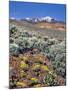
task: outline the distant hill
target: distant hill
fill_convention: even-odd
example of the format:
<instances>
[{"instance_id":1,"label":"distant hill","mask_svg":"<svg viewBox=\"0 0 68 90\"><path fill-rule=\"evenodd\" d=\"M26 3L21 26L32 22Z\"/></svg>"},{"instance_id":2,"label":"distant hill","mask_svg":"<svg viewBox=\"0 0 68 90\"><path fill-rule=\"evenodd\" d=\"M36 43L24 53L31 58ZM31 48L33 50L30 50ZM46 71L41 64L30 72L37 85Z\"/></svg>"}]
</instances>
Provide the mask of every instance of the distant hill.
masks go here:
<instances>
[{"instance_id":1,"label":"distant hill","mask_svg":"<svg viewBox=\"0 0 68 90\"><path fill-rule=\"evenodd\" d=\"M60 21L58 21L50 17L45 17L41 18L27 18L18 20L14 18L11 18L9 21L9 22L17 25L18 26L23 26L36 28L41 29L47 29L60 30L64 30L65 32L66 28L66 24L64 22Z\"/></svg>"}]
</instances>

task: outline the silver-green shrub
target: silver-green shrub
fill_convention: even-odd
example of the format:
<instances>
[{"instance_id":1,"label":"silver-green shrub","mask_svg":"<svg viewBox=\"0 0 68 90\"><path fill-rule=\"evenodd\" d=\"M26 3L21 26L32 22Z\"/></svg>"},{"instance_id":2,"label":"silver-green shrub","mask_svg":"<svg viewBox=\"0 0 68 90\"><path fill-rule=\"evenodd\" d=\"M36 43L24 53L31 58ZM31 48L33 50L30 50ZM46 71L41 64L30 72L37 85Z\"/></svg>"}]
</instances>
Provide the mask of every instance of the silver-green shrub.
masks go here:
<instances>
[{"instance_id":1,"label":"silver-green shrub","mask_svg":"<svg viewBox=\"0 0 68 90\"><path fill-rule=\"evenodd\" d=\"M57 73L58 74L63 76L64 77L65 77L66 71L66 49L65 40L60 42L59 40L52 38L50 38L46 36L45 37L36 35L36 34L29 33L28 31L24 30L20 29L22 30L16 29L15 29L16 31L15 35L14 33L12 37L10 35L10 40L9 38L10 42L10 50L9 50L11 55L18 55L20 53L24 53L25 51L32 50L34 48L38 49L38 50L44 54L44 55L48 57L53 66L53 67ZM13 28L13 26L11 29L10 27L11 31ZM15 25L14 27L15 28Z\"/></svg>"}]
</instances>

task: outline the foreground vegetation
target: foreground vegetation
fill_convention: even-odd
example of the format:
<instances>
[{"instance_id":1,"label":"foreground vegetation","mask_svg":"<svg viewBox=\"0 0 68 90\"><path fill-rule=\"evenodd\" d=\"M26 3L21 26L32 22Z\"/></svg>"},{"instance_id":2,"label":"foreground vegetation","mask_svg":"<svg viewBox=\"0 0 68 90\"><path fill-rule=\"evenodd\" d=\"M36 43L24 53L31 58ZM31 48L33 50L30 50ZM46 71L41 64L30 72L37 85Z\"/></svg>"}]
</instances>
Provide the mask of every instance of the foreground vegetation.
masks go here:
<instances>
[{"instance_id":1,"label":"foreground vegetation","mask_svg":"<svg viewBox=\"0 0 68 90\"><path fill-rule=\"evenodd\" d=\"M9 84L10 88L21 88L22 86L22 88L26 87L24 88L31 87L36 87L53 86L61 86L66 84L66 53L65 40L58 40L55 38L50 37L50 38L46 36L41 36L37 34L37 35L33 33L29 33L28 31L24 30L18 29L14 26L10 27L10 52L9 69Z\"/></svg>"}]
</instances>

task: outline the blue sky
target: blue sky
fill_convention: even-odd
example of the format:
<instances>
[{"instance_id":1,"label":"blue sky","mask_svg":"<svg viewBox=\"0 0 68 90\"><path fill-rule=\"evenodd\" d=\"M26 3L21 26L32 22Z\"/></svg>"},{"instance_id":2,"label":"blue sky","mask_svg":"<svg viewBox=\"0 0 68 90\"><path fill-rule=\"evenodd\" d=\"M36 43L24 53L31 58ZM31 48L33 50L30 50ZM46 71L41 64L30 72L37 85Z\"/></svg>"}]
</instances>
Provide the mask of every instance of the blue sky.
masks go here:
<instances>
[{"instance_id":1,"label":"blue sky","mask_svg":"<svg viewBox=\"0 0 68 90\"><path fill-rule=\"evenodd\" d=\"M19 19L28 17L33 18L37 17L35 18L39 17L37 18L48 16L50 16L60 21L64 21L65 23L66 11L66 5L62 4L52 4L42 3L38 3L24 2L14 1L10 1L9 4L9 15L10 19L12 17Z\"/></svg>"}]
</instances>

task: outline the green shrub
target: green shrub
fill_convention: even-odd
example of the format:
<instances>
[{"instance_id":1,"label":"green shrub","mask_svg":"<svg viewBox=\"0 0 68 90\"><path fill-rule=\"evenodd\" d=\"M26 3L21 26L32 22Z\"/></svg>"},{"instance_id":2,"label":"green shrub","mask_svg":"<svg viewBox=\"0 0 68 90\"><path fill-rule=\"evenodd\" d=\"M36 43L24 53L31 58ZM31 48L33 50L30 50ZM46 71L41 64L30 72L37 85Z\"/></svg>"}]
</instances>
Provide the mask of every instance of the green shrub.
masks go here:
<instances>
[{"instance_id":1,"label":"green shrub","mask_svg":"<svg viewBox=\"0 0 68 90\"><path fill-rule=\"evenodd\" d=\"M32 79L31 77L31 85L39 84L38 83L38 79L33 77Z\"/></svg>"},{"instance_id":2,"label":"green shrub","mask_svg":"<svg viewBox=\"0 0 68 90\"><path fill-rule=\"evenodd\" d=\"M49 86L53 86L54 84L54 78L51 74L47 74L44 80L44 83L48 85Z\"/></svg>"}]
</instances>

